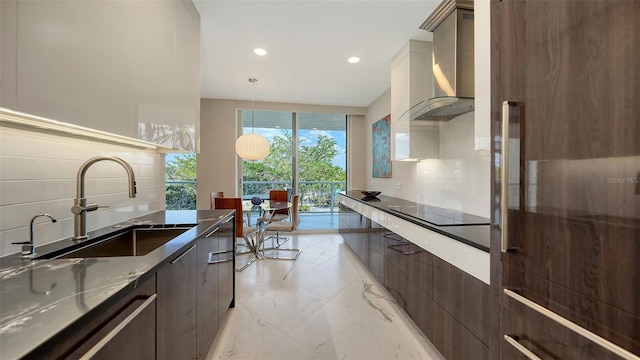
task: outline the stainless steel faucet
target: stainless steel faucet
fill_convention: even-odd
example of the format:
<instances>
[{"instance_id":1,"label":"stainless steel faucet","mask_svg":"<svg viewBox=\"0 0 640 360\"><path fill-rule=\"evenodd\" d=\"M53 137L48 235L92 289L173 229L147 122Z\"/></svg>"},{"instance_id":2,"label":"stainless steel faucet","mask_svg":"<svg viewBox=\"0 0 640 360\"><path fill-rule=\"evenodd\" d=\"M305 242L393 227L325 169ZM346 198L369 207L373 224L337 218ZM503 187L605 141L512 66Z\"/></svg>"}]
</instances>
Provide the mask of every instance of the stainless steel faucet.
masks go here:
<instances>
[{"instance_id":1,"label":"stainless steel faucet","mask_svg":"<svg viewBox=\"0 0 640 360\"><path fill-rule=\"evenodd\" d=\"M50 218L51 222L54 223L58 221L51 215L46 213L36 215L31 219L30 224L30 241L26 242L14 242L11 244L22 245L21 256L24 258L33 258L36 254L35 250L34 237L34 222L37 218L42 217L46 217Z\"/></svg>"},{"instance_id":2,"label":"stainless steel faucet","mask_svg":"<svg viewBox=\"0 0 640 360\"><path fill-rule=\"evenodd\" d=\"M99 207L97 203L87 204L87 200L84 196L84 189L85 173L90 166L96 163L104 160L116 162L125 168L128 176L129 186L129 198L135 198L136 194L136 188L135 177L133 169L126 161L114 156L98 156L88 160L80 166L77 176L77 195L74 204L70 211L74 214L74 240L84 240L88 238L86 231L86 213L90 211L96 211Z\"/></svg>"}]
</instances>

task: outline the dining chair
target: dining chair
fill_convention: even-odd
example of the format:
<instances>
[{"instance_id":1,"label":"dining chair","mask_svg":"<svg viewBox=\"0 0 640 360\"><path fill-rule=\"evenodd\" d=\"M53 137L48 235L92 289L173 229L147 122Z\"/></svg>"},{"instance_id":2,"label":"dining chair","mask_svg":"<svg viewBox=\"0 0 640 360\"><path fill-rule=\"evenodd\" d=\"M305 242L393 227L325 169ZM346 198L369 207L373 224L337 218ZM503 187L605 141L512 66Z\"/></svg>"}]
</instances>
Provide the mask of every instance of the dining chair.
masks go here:
<instances>
[{"instance_id":1,"label":"dining chair","mask_svg":"<svg viewBox=\"0 0 640 360\"><path fill-rule=\"evenodd\" d=\"M265 213L258 219L258 223L267 223L286 220L290 217L289 209L285 209L281 210L277 210L270 213ZM270 190L269 195L269 200L282 201L289 201L288 194L288 190Z\"/></svg>"},{"instance_id":2,"label":"dining chair","mask_svg":"<svg viewBox=\"0 0 640 360\"><path fill-rule=\"evenodd\" d=\"M210 208L211 210L216 209L215 203L215 199L218 198L223 198L224 196L224 195L223 191L219 191L217 192L211 192L210 195Z\"/></svg>"},{"instance_id":3,"label":"dining chair","mask_svg":"<svg viewBox=\"0 0 640 360\"><path fill-rule=\"evenodd\" d=\"M245 265L238 269L240 272L250 265L257 259L258 251L256 244L256 234L258 229L244 225L242 205L242 198L230 198L218 197L214 199L215 209L235 209L236 213L236 221L235 225L236 229L236 238L241 238L244 240L245 244L249 251L242 253L236 253L239 255L247 253L252 253L256 256Z\"/></svg>"},{"instance_id":4,"label":"dining chair","mask_svg":"<svg viewBox=\"0 0 640 360\"><path fill-rule=\"evenodd\" d=\"M291 221L281 221L271 222L266 226L265 231L275 233L275 238L278 239L279 233L282 232L288 232L290 233L297 230L300 222L299 213L300 194L296 194L291 197ZM302 250L298 249L289 249L281 248L279 242L278 245L271 248L264 248L264 241L262 242L263 248L262 250L265 258L291 260L296 260L299 256ZM275 252L277 256L267 256L264 251L266 250L271 250ZM292 256L281 256L277 254L282 251L283 252L293 252Z\"/></svg>"}]
</instances>

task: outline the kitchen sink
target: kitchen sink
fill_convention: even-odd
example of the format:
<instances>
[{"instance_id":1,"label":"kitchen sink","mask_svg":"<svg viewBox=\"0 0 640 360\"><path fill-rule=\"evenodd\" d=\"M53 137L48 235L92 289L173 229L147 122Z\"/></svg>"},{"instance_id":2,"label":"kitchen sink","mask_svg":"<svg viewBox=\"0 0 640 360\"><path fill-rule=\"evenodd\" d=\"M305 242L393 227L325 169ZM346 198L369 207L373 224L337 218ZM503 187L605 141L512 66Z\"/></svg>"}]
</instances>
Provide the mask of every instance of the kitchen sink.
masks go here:
<instances>
[{"instance_id":1,"label":"kitchen sink","mask_svg":"<svg viewBox=\"0 0 640 360\"><path fill-rule=\"evenodd\" d=\"M182 228L134 228L122 233L110 236L104 238L93 242L84 247L64 252L57 252L40 256L37 259L87 258L102 257L135 256L144 256L159 247L190 229L184 227Z\"/></svg>"}]
</instances>

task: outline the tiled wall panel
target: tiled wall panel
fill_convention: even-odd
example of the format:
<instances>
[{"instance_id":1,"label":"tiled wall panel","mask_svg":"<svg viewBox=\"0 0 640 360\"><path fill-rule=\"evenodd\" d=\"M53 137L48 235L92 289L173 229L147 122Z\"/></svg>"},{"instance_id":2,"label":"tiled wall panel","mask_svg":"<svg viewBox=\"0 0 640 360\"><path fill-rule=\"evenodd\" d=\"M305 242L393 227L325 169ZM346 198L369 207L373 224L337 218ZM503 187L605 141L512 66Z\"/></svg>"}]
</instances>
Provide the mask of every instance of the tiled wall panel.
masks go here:
<instances>
[{"instance_id":1,"label":"tiled wall panel","mask_svg":"<svg viewBox=\"0 0 640 360\"><path fill-rule=\"evenodd\" d=\"M449 208L485 217L490 217L490 152L484 150L478 151L474 150L474 131L473 112L440 124L440 159L421 160L417 165L416 186L417 192L415 201L441 207Z\"/></svg>"},{"instance_id":2,"label":"tiled wall panel","mask_svg":"<svg viewBox=\"0 0 640 360\"><path fill-rule=\"evenodd\" d=\"M59 220L56 224L44 219L37 220L34 234L36 246L73 236L73 216L70 210L76 195L76 180L78 169L85 160L98 155L110 155L117 156L130 163L136 176L137 188L137 198L129 199L126 173L121 166L113 162L100 162L91 166L86 172L85 195L89 202L110 207L87 214L87 227L89 231L153 212L165 209L164 155L150 150L145 150L51 134L37 132L2 126L0 130L0 256L18 252L20 248L10 242L28 240L30 219L38 213L50 213Z\"/></svg>"}]
</instances>

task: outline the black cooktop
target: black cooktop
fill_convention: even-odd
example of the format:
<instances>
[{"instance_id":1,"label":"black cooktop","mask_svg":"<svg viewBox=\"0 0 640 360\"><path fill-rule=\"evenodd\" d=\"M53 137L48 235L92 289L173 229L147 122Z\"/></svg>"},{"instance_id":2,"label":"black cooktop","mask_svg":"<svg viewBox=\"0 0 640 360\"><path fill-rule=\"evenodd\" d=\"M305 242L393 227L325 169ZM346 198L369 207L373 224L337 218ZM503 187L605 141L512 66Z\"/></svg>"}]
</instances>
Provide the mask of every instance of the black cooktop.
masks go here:
<instances>
[{"instance_id":1,"label":"black cooktop","mask_svg":"<svg viewBox=\"0 0 640 360\"><path fill-rule=\"evenodd\" d=\"M478 216L464 213L459 211L432 206L424 204L416 204L418 205L397 206L391 205L387 206L388 210L418 219L418 220L423 221L436 226L453 226L476 225L490 225L490 219Z\"/></svg>"}]
</instances>

